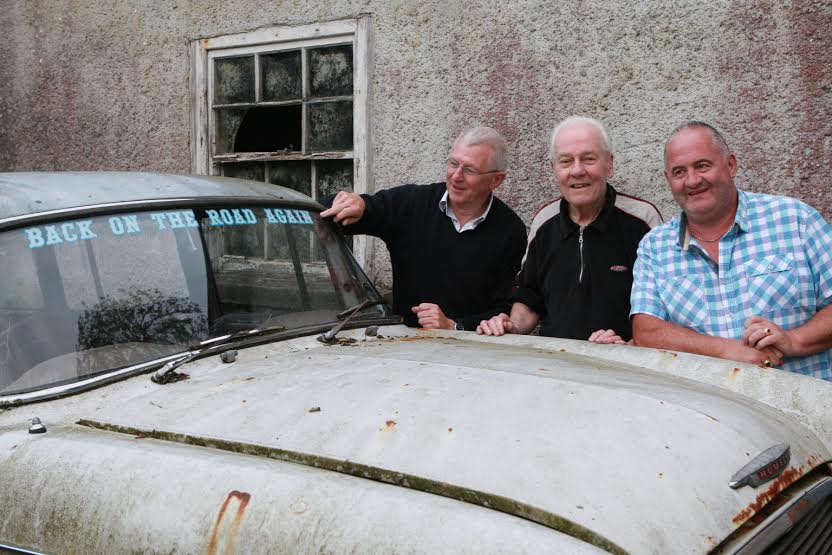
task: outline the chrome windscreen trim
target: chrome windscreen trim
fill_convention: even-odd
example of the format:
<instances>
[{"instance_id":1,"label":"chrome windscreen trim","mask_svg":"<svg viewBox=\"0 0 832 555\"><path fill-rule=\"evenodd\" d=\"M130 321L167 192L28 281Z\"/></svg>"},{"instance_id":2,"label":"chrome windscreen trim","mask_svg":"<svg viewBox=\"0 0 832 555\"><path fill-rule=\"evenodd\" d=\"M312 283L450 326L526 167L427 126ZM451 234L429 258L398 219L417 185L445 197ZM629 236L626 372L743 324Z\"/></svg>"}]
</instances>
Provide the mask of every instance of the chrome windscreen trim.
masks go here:
<instances>
[{"instance_id":1,"label":"chrome windscreen trim","mask_svg":"<svg viewBox=\"0 0 832 555\"><path fill-rule=\"evenodd\" d=\"M45 555L43 552L37 551L7 544L0 542L0 552L20 553L30 555Z\"/></svg>"},{"instance_id":2,"label":"chrome windscreen trim","mask_svg":"<svg viewBox=\"0 0 832 555\"><path fill-rule=\"evenodd\" d=\"M131 366L79 381L25 393L0 396L0 407L6 407L55 398L90 389L129 377L133 375L149 371L173 359L182 358L182 352L136 365Z\"/></svg>"}]
</instances>

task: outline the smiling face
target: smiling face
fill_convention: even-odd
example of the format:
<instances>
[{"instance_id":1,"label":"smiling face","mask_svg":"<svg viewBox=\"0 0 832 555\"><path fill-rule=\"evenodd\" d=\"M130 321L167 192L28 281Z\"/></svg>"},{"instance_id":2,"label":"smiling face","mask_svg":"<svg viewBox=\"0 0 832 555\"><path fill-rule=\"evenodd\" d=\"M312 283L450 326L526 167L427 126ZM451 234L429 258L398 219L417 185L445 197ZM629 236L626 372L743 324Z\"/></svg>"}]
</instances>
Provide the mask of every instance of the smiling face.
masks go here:
<instances>
[{"instance_id":1,"label":"smiling face","mask_svg":"<svg viewBox=\"0 0 832 555\"><path fill-rule=\"evenodd\" d=\"M737 193L733 180L737 170L736 160L733 154L728 153L727 148L717 142L708 129L700 127L691 127L680 130L669 142L665 154L665 176L674 198L691 222L706 224L719 221L733 211L736 205Z\"/></svg>"},{"instance_id":2,"label":"smiling face","mask_svg":"<svg viewBox=\"0 0 832 555\"><path fill-rule=\"evenodd\" d=\"M485 205L492 191L501 184L506 175L504 171L495 171L492 166L493 148L487 144L467 145L460 140L454 145L449 158L446 173L446 185L451 206L456 210L477 210Z\"/></svg>"},{"instance_id":3,"label":"smiling face","mask_svg":"<svg viewBox=\"0 0 832 555\"><path fill-rule=\"evenodd\" d=\"M596 128L587 123L579 123L560 131L554 142L554 157L552 165L561 194L572 207L577 210L598 209L602 206L607 187L606 182L613 174L613 156L604 149L602 137Z\"/></svg>"}]
</instances>

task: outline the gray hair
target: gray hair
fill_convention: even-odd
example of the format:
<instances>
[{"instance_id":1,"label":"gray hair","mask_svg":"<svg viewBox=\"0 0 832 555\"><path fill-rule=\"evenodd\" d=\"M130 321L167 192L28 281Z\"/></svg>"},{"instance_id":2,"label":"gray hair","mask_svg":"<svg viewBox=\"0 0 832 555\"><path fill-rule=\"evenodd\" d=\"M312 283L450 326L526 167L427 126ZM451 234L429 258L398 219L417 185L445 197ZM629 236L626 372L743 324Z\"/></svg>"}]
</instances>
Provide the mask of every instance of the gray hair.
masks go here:
<instances>
[{"instance_id":1,"label":"gray hair","mask_svg":"<svg viewBox=\"0 0 832 555\"><path fill-rule=\"evenodd\" d=\"M497 131L491 127L483 126L477 126L461 134L454 143L455 146L461 142L467 146L486 145L492 148L491 163L492 167L490 171L506 171L508 162L508 147L505 138Z\"/></svg>"},{"instance_id":2,"label":"gray hair","mask_svg":"<svg viewBox=\"0 0 832 555\"><path fill-rule=\"evenodd\" d=\"M674 128L665 143L664 148L663 162L666 167L667 161L667 152L670 142L677 134L686 129L701 129L706 131L710 136L713 145L722 151L723 157L726 158L730 155L731 151L726 141L719 131L714 127L704 122L695 120L690 120Z\"/></svg>"},{"instance_id":3,"label":"gray hair","mask_svg":"<svg viewBox=\"0 0 832 555\"><path fill-rule=\"evenodd\" d=\"M554 160L556 156L555 147L555 143L557 138L562 131L580 124L588 125L594 128L598 133L602 142L602 147L606 154L613 155L613 145L605 125L597 119L581 116L570 116L556 125L550 134L549 147L549 154L550 160Z\"/></svg>"}]
</instances>

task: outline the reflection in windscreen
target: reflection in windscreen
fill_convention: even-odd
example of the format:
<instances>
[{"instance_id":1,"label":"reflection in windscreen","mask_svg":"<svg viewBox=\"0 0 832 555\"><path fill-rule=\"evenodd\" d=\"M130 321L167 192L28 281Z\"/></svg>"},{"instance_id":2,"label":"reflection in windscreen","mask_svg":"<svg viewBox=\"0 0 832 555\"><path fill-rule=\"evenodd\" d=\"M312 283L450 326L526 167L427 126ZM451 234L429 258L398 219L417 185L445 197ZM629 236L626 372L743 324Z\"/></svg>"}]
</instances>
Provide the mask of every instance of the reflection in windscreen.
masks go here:
<instances>
[{"instance_id":1,"label":"reflection in windscreen","mask_svg":"<svg viewBox=\"0 0 832 555\"><path fill-rule=\"evenodd\" d=\"M0 234L0 258L9 269L0 281L0 394L20 393L146 362L186 350L190 346L211 337L269 325L291 328L332 323L339 311L363 301L372 290L347 261L330 225L310 211L292 208L214 207L110 215L52 223ZM376 314L386 314L384 307L378 307Z\"/></svg>"}]
</instances>

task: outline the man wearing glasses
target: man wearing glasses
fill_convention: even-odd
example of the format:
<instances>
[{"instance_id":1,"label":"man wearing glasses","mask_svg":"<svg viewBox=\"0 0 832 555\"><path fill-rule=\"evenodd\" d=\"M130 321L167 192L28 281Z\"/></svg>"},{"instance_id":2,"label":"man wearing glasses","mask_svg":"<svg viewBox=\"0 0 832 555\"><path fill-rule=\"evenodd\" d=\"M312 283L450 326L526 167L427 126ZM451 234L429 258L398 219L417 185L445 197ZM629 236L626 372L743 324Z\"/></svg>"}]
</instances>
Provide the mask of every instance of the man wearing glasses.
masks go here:
<instances>
[{"instance_id":1,"label":"man wearing glasses","mask_svg":"<svg viewBox=\"0 0 832 555\"><path fill-rule=\"evenodd\" d=\"M507 298L526 246L526 229L520 218L504 203L493 195L493 191L502 184L506 176L508 152L505 140L496 130L488 127L476 127L462 134L455 142L447 162L445 182L428 185L406 185L380 191L370 196L341 191L335 196L330 207L321 214L343 225L347 234L366 234L381 237L390 252L393 276L393 309L407 325L439 329L474 330L480 321L509 309Z\"/></svg>"}]
</instances>

